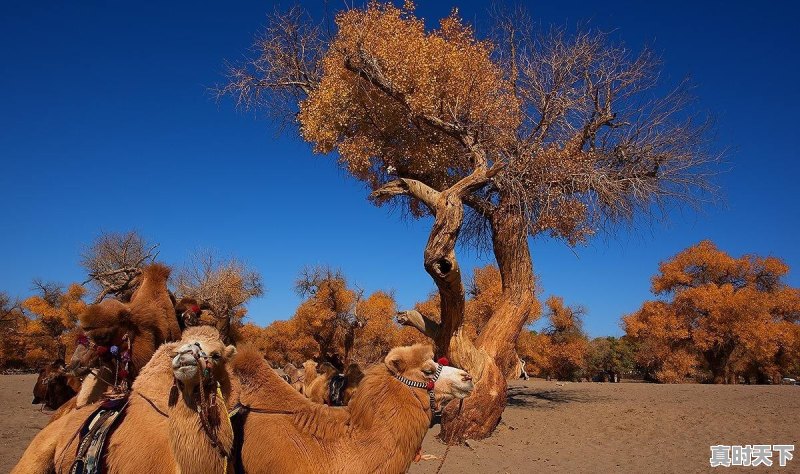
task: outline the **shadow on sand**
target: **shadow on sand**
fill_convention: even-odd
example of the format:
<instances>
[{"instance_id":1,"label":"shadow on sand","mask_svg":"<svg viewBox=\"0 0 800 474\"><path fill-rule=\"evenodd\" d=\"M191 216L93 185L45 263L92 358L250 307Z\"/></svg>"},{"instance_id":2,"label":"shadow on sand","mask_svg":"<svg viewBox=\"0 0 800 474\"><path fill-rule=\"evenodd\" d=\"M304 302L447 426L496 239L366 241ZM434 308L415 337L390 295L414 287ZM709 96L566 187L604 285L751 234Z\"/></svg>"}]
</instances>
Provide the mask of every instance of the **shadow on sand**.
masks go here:
<instances>
[{"instance_id":1,"label":"shadow on sand","mask_svg":"<svg viewBox=\"0 0 800 474\"><path fill-rule=\"evenodd\" d=\"M559 389L545 390L526 387L509 387L507 402L509 406L525 408L553 408L557 405L572 403L584 403L597 400L597 397L581 391L565 389Z\"/></svg>"}]
</instances>

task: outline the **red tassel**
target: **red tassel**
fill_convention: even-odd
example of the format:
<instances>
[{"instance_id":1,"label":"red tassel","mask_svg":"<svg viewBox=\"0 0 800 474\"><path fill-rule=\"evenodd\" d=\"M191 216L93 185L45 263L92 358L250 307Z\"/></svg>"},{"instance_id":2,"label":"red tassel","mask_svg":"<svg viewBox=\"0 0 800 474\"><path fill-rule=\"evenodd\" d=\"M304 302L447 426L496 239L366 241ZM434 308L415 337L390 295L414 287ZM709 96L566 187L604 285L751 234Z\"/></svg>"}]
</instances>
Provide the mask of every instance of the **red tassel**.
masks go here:
<instances>
[{"instance_id":1,"label":"red tassel","mask_svg":"<svg viewBox=\"0 0 800 474\"><path fill-rule=\"evenodd\" d=\"M107 353L109 349L107 346L98 346L97 345L96 350L97 355L103 355Z\"/></svg>"},{"instance_id":2,"label":"red tassel","mask_svg":"<svg viewBox=\"0 0 800 474\"><path fill-rule=\"evenodd\" d=\"M438 362L439 365L445 366L449 366L449 361L447 357L440 357L437 362Z\"/></svg>"}]
</instances>

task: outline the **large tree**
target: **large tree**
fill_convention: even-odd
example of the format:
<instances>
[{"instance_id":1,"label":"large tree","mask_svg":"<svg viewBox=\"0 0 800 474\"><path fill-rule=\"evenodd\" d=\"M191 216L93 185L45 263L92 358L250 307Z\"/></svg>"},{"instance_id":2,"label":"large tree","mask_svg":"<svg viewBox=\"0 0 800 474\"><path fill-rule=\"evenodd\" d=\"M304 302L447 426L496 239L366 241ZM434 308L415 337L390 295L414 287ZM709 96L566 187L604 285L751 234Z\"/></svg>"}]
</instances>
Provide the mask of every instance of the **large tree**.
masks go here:
<instances>
[{"instance_id":1,"label":"large tree","mask_svg":"<svg viewBox=\"0 0 800 474\"><path fill-rule=\"evenodd\" d=\"M580 377L585 364L585 359L589 346L588 338L582 327L582 317L586 310L580 307L571 307L565 304L563 298L556 296L552 296L544 303L547 309L546 314L550 323L544 334L549 337L549 366L546 370L547 374L560 380L575 380Z\"/></svg>"},{"instance_id":2,"label":"large tree","mask_svg":"<svg viewBox=\"0 0 800 474\"><path fill-rule=\"evenodd\" d=\"M22 307L29 315L29 320L25 326L25 335L27 339L25 359L32 365L43 365L57 359L66 359L66 355L75 348L77 332L77 317L87 308L83 298L86 292L85 288L75 283L71 284L66 290L60 284L35 280L34 287L36 294L25 299L22 303Z\"/></svg>"},{"instance_id":3,"label":"large tree","mask_svg":"<svg viewBox=\"0 0 800 474\"><path fill-rule=\"evenodd\" d=\"M660 264L659 273L652 279L652 291L667 300L646 302L640 310L624 318L625 332L643 345L639 353L640 363L651 368L659 380L670 382L679 381L700 368L707 369L714 383L732 382L751 365L762 375L775 380L795 363L800 352L800 290L788 286L783 280L790 268L778 258L749 255L736 258L720 250L711 241L702 241ZM734 368L734 361L740 362L740 374Z\"/></svg>"},{"instance_id":4,"label":"large tree","mask_svg":"<svg viewBox=\"0 0 800 474\"><path fill-rule=\"evenodd\" d=\"M321 154L337 151L341 165L353 176L369 185L374 203L394 202L414 216L433 216L433 224L422 262L440 292L441 323L416 315L402 319L434 339L438 351L475 375L476 389L457 414L454 406L444 416L442 436L447 441L488 436L497 424L506 403L506 373L516 361L515 343L535 304L533 271L528 238L544 232L573 244L583 242L606 223L632 219L669 199L689 197L703 181L697 169L709 159L700 146L705 124L684 111L689 99L682 88L665 92L657 87L658 62L648 50L634 56L623 46L610 43L604 34L586 32L570 37L560 31L539 36L521 14L500 17L490 39L478 39L455 11L431 31L415 14L412 1L401 7L371 1L366 7L346 10L336 16L336 30L330 38L299 9L274 16L256 46L256 54L249 62L231 67L230 83L222 91L235 95L239 104L286 117L296 116L302 136ZM464 227L465 243L490 242L502 279L502 294L496 309L475 341L463 332L465 293L455 248Z\"/></svg>"}]
</instances>

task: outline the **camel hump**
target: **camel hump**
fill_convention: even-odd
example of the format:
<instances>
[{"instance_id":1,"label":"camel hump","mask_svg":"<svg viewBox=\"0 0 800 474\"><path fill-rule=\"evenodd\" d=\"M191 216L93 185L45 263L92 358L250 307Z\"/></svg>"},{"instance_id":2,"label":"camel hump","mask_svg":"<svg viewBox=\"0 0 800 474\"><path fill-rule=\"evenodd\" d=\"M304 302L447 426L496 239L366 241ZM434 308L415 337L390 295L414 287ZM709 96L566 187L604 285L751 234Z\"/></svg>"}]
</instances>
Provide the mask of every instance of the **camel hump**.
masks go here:
<instances>
[{"instance_id":1,"label":"camel hump","mask_svg":"<svg viewBox=\"0 0 800 474\"><path fill-rule=\"evenodd\" d=\"M257 348L251 345L242 345L237 348L237 353L231 363L231 368L234 374L238 376L243 384L246 385L250 382L256 380L266 364L265 360Z\"/></svg>"},{"instance_id":2,"label":"camel hump","mask_svg":"<svg viewBox=\"0 0 800 474\"><path fill-rule=\"evenodd\" d=\"M161 263L153 263L143 268L143 277L148 280L155 282L166 282L171 274L171 268Z\"/></svg>"},{"instance_id":3,"label":"camel hump","mask_svg":"<svg viewBox=\"0 0 800 474\"><path fill-rule=\"evenodd\" d=\"M84 312L79 316L79 320L82 327L87 328L101 328L114 326L119 323L121 318L129 314L126 305L117 300L113 299L108 299L96 304L87 306Z\"/></svg>"}]
</instances>

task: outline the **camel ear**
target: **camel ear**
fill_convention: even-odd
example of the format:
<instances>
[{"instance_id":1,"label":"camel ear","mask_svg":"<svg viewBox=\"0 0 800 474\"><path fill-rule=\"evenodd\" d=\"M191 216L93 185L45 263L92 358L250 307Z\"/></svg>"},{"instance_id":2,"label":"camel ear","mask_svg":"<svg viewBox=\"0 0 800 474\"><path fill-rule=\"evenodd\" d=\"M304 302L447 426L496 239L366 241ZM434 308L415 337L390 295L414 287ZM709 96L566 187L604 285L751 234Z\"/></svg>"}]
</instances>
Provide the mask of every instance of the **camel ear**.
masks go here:
<instances>
[{"instance_id":1,"label":"camel ear","mask_svg":"<svg viewBox=\"0 0 800 474\"><path fill-rule=\"evenodd\" d=\"M384 362L391 372L395 374L400 374L406 370L406 364L401 355L395 352L390 352L387 356Z\"/></svg>"},{"instance_id":2,"label":"camel ear","mask_svg":"<svg viewBox=\"0 0 800 474\"><path fill-rule=\"evenodd\" d=\"M231 345L230 345L225 348L224 354L226 359L229 360L236 354L237 350L235 346Z\"/></svg>"}]
</instances>

